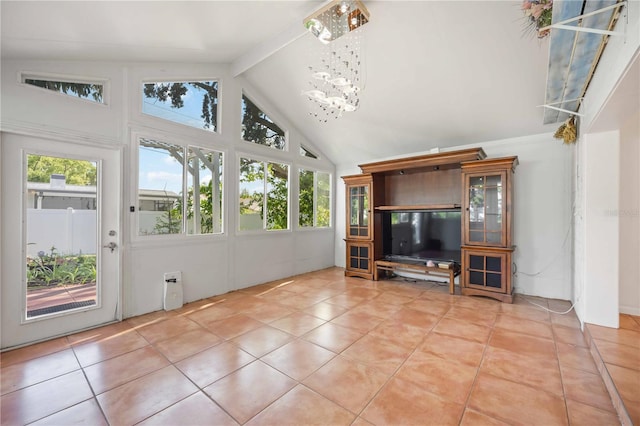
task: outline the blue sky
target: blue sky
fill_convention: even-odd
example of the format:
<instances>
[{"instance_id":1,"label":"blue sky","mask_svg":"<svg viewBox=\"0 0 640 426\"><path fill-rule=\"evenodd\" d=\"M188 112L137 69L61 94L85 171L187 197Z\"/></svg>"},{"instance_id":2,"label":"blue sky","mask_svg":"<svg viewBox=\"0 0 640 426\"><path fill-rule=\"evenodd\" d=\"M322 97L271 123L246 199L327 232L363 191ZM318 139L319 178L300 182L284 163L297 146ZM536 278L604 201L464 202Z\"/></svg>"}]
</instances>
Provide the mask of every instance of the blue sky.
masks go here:
<instances>
[{"instance_id":1,"label":"blue sky","mask_svg":"<svg viewBox=\"0 0 640 426\"><path fill-rule=\"evenodd\" d=\"M177 193L182 192L182 165L164 151L146 147L142 147L139 151L139 188L171 191ZM204 121L201 117L203 97L206 91L187 84L188 91L183 97L184 107L179 109L172 108L170 100L162 101L145 97L142 92L142 112L151 115L171 121L202 129L204 129ZM208 176L201 176L201 183L207 183L211 178L211 173L207 170ZM168 140L164 142L172 142Z\"/></svg>"}]
</instances>

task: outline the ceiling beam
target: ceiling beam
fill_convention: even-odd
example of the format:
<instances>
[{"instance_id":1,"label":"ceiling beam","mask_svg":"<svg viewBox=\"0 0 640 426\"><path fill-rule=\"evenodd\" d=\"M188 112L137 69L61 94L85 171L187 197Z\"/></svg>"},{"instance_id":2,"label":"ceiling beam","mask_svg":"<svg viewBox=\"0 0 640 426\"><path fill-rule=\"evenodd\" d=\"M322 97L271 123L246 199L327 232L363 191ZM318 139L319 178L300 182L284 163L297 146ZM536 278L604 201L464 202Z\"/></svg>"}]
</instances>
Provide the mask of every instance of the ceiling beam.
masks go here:
<instances>
[{"instance_id":1,"label":"ceiling beam","mask_svg":"<svg viewBox=\"0 0 640 426\"><path fill-rule=\"evenodd\" d=\"M277 52L291 43L309 32L302 26L302 20L283 32L267 40L253 48L239 57L231 63L231 71L234 78L238 76Z\"/></svg>"},{"instance_id":2,"label":"ceiling beam","mask_svg":"<svg viewBox=\"0 0 640 426\"><path fill-rule=\"evenodd\" d=\"M253 48L236 59L231 64L231 70L233 77L237 77L243 73L301 37L308 33L303 24L304 17L309 16L317 10L332 2L332 0L328 0L316 6L307 14L301 17L299 21L292 25L286 30L267 40Z\"/></svg>"}]
</instances>

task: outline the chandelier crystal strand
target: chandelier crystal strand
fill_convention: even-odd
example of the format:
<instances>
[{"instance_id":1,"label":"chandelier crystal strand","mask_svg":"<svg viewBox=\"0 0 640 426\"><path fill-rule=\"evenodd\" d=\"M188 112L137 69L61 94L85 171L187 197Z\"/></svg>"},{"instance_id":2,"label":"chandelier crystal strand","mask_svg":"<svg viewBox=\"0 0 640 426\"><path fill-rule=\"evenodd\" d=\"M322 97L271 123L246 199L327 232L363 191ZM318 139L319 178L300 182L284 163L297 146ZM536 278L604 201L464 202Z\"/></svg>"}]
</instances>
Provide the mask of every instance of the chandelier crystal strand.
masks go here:
<instances>
[{"instance_id":1,"label":"chandelier crystal strand","mask_svg":"<svg viewBox=\"0 0 640 426\"><path fill-rule=\"evenodd\" d=\"M345 112L351 112L357 110L359 106L359 97L362 87L362 75L361 30L362 20L359 9L355 9L355 2L340 2L328 16L323 16L323 22L315 21L309 25L312 33L323 43L319 52L312 52L312 65L308 66L311 77L309 81L309 90L303 92L312 102L312 109L309 114L321 122L327 122L329 118L338 118ZM340 37L332 37L338 33Z\"/></svg>"}]
</instances>

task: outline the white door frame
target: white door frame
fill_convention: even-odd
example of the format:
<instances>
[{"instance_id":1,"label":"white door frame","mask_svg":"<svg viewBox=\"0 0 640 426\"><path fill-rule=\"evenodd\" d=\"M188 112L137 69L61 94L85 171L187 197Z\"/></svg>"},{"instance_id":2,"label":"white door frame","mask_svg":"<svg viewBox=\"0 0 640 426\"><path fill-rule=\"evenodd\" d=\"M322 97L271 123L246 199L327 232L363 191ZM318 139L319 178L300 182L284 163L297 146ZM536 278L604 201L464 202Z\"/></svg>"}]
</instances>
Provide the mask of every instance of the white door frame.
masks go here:
<instances>
[{"instance_id":1,"label":"white door frame","mask_svg":"<svg viewBox=\"0 0 640 426\"><path fill-rule=\"evenodd\" d=\"M116 321L122 320L122 254L120 248L123 242L122 221L122 181L123 148L119 146L106 146L102 144L82 144L4 133L0 142L2 183L0 194L2 209L0 213L2 269L0 273L1 339L1 348L5 349L56 337ZM98 229L97 242L100 286L96 289L100 294L98 305L54 315L26 319L26 191L25 163L27 154L38 154L57 157L75 158L95 161L99 163L98 193L102 199L98 207ZM102 246L115 242L118 248L112 253ZM115 236L107 235L111 229L117 231Z\"/></svg>"}]
</instances>

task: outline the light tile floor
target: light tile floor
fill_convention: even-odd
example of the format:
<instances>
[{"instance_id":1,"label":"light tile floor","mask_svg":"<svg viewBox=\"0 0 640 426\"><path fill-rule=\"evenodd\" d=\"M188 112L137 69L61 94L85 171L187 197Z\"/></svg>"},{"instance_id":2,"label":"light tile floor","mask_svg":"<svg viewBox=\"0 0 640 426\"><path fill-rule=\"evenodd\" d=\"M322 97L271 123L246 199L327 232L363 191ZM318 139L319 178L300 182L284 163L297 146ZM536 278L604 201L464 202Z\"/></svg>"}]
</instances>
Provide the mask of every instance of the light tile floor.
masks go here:
<instances>
[{"instance_id":1,"label":"light tile floor","mask_svg":"<svg viewBox=\"0 0 640 426\"><path fill-rule=\"evenodd\" d=\"M640 317L621 314L618 329L597 326L592 324L586 324L586 333L587 341L590 345L591 353L599 371L612 397L613 402L621 416L624 424L631 424L640 425Z\"/></svg>"},{"instance_id":2,"label":"light tile floor","mask_svg":"<svg viewBox=\"0 0 640 426\"><path fill-rule=\"evenodd\" d=\"M215 424L276 424L379 425L402 424L436 425L521 424L549 425L584 424L612 425L620 423L605 385L592 358L574 313L558 316L530 304L527 299L559 312L571 306L565 301L517 297L513 305L482 298L448 295L448 286L430 282L372 281L344 277L342 268L331 268L199 301L172 312L159 311L122 322L1 354L1 425L82 423L96 425L164 424L168 425ZM637 341L622 332L614 343L630 344L631 355L637 362ZM616 361L612 365L637 371L637 365L625 366ZM627 356L620 351L611 356Z\"/></svg>"}]
</instances>

